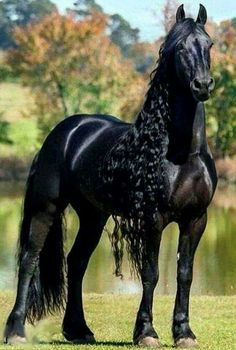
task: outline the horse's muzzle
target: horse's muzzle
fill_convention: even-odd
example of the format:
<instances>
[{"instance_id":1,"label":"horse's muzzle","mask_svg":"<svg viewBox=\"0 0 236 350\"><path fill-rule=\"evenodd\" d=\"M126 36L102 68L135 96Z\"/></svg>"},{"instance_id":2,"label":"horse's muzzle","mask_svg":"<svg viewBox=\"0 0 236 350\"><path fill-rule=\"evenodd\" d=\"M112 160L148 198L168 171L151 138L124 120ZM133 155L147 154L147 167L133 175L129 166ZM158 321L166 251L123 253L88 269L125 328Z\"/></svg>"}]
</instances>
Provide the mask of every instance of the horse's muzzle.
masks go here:
<instances>
[{"instance_id":1,"label":"horse's muzzle","mask_svg":"<svg viewBox=\"0 0 236 350\"><path fill-rule=\"evenodd\" d=\"M190 85L191 90L195 99L199 101L205 101L209 99L210 95L213 90L215 86L215 82L213 78L211 77L204 79L199 79L197 78L193 79Z\"/></svg>"}]
</instances>

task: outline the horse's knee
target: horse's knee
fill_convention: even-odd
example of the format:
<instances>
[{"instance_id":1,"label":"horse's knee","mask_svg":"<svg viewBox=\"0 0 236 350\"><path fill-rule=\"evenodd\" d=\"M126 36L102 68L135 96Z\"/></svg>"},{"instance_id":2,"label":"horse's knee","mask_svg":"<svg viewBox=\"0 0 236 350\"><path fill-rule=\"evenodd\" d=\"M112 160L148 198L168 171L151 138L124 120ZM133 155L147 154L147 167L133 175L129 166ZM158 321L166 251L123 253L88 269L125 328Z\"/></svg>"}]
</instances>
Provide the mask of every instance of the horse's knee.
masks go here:
<instances>
[{"instance_id":1,"label":"horse's knee","mask_svg":"<svg viewBox=\"0 0 236 350\"><path fill-rule=\"evenodd\" d=\"M178 282L179 283L187 285L191 284L192 280L192 270L190 266L183 266L185 267L180 267L178 270L177 280Z\"/></svg>"},{"instance_id":2,"label":"horse's knee","mask_svg":"<svg viewBox=\"0 0 236 350\"><path fill-rule=\"evenodd\" d=\"M156 284L157 285L159 278L159 271L158 267L156 267L153 269L147 270L143 276L142 275L143 286L147 288L155 288Z\"/></svg>"},{"instance_id":3,"label":"horse's knee","mask_svg":"<svg viewBox=\"0 0 236 350\"><path fill-rule=\"evenodd\" d=\"M90 259L86 258L78 257L78 255L75 255L74 252L70 252L68 255L67 259L68 271L68 276L76 274L78 276L84 273L87 267L88 261Z\"/></svg>"},{"instance_id":4,"label":"horse's knee","mask_svg":"<svg viewBox=\"0 0 236 350\"><path fill-rule=\"evenodd\" d=\"M151 289L151 290L155 288L158 282L158 275L152 275L148 277L150 278L149 279L143 282L143 287L146 289Z\"/></svg>"}]
</instances>

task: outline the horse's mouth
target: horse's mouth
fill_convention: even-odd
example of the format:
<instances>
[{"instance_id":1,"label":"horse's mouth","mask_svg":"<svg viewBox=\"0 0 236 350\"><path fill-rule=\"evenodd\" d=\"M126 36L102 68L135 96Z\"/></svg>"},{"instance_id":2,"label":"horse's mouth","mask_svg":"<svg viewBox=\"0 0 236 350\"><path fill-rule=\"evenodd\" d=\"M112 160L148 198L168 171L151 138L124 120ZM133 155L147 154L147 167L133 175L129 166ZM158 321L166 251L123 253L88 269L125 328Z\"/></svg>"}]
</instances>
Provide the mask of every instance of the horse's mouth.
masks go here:
<instances>
[{"instance_id":1,"label":"horse's mouth","mask_svg":"<svg viewBox=\"0 0 236 350\"><path fill-rule=\"evenodd\" d=\"M208 91L201 92L197 93L194 91L192 91L193 96L198 102L202 102L207 101L210 97L210 92Z\"/></svg>"}]
</instances>

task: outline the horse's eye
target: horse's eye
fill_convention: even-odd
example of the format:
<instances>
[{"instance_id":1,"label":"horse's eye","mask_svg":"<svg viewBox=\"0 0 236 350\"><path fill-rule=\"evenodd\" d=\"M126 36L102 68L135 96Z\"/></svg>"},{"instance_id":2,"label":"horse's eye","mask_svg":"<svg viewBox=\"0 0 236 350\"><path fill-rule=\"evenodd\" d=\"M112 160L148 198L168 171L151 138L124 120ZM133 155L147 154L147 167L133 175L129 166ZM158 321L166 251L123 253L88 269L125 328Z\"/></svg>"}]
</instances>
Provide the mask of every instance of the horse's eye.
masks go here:
<instances>
[{"instance_id":1,"label":"horse's eye","mask_svg":"<svg viewBox=\"0 0 236 350\"><path fill-rule=\"evenodd\" d=\"M185 48L185 45L182 43L178 45L178 50L179 52L185 50L186 46Z\"/></svg>"},{"instance_id":2,"label":"horse's eye","mask_svg":"<svg viewBox=\"0 0 236 350\"><path fill-rule=\"evenodd\" d=\"M211 49L213 47L214 43L212 42L209 47Z\"/></svg>"}]
</instances>

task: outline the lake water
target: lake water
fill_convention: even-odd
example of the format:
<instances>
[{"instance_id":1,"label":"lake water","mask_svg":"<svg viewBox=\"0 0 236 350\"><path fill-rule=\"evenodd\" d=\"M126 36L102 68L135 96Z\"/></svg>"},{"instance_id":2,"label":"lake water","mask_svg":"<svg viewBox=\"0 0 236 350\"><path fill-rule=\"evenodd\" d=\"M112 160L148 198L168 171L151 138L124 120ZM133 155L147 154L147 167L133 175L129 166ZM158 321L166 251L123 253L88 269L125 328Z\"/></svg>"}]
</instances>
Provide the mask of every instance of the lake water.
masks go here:
<instances>
[{"instance_id":1,"label":"lake water","mask_svg":"<svg viewBox=\"0 0 236 350\"><path fill-rule=\"evenodd\" d=\"M196 254L194 269L194 280L192 288L192 294L203 295L231 295L236 294L236 188L218 190L213 203L208 212L208 224ZM0 289L16 289L16 278L15 255L19 224L21 216L22 198L24 188L23 184L1 183L0 188L0 259ZM84 291L99 293L134 293L140 291L140 283L130 276L128 263L125 259L123 268L124 276L123 281L113 275L113 259L107 234L105 231L98 247L91 258L84 282ZM160 259L160 280L156 292L160 294L174 294L176 289L176 255L178 235L177 225L171 223L164 232L161 246ZM80 223L77 218L70 209L67 215L68 230L67 234L66 249L68 252L73 242Z\"/></svg>"}]
</instances>

